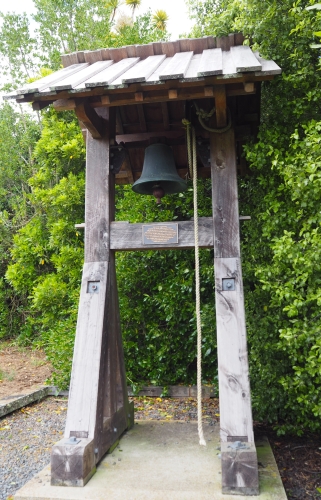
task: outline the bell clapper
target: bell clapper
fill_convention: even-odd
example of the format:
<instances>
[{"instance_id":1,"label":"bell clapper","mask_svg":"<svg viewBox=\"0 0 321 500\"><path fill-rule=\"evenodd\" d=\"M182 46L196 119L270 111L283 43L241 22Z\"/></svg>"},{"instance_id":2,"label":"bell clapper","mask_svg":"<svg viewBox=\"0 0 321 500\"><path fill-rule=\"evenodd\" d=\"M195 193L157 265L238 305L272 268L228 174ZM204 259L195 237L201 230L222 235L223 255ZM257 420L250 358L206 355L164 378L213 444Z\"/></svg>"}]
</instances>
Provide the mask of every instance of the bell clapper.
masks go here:
<instances>
[{"instance_id":1,"label":"bell clapper","mask_svg":"<svg viewBox=\"0 0 321 500\"><path fill-rule=\"evenodd\" d=\"M153 195L155 196L157 204L161 204L161 197L162 199L165 195L165 192L163 188L159 185L155 185L154 187L153 185Z\"/></svg>"}]
</instances>

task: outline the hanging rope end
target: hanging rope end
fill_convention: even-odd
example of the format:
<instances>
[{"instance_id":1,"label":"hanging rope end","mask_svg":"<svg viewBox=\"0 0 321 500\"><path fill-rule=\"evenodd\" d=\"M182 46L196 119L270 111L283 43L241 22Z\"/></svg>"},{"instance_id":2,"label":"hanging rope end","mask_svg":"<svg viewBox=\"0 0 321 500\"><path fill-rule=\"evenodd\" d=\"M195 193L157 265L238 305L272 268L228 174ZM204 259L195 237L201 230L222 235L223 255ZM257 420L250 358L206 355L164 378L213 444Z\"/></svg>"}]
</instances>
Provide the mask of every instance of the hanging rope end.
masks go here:
<instances>
[{"instance_id":1,"label":"hanging rope end","mask_svg":"<svg viewBox=\"0 0 321 500\"><path fill-rule=\"evenodd\" d=\"M205 437L201 437L199 441L200 446L206 446L206 442L204 438Z\"/></svg>"}]
</instances>

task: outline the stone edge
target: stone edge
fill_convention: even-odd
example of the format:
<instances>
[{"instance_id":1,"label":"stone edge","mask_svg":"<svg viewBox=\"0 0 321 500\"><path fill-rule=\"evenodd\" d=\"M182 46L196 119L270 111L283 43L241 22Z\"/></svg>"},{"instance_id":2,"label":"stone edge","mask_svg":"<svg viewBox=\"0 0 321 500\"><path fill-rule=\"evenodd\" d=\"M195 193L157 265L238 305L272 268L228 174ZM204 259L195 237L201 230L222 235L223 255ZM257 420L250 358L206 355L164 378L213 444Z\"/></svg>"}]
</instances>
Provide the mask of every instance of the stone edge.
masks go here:
<instances>
[{"instance_id":1,"label":"stone edge","mask_svg":"<svg viewBox=\"0 0 321 500\"><path fill-rule=\"evenodd\" d=\"M3 399L0 398L0 418L1 418L12 412L48 396L63 396L68 397L70 391L60 391L56 386L41 386L39 389L26 392L7 402ZM166 397L188 397L197 398L197 386L171 386L167 387L157 386L143 386L136 394L131 387L128 387L128 396ZM202 386L202 396L205 398L212 398L216 397L216 391L214 386Z\"/></svg>"}]
</instances>

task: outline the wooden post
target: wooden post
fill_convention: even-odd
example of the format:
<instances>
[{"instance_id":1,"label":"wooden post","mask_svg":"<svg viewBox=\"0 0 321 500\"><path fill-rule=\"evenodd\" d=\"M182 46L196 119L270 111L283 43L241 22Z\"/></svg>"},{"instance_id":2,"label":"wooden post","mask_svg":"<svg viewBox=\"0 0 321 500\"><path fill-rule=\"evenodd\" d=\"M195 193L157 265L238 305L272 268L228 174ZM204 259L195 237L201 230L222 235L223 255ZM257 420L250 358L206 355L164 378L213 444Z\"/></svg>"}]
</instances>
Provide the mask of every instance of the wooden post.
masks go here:
<instances>
[{"instance_id":1,"label":"wooden post","mask_svg":"<svg viewBox=\"0 0 321 500\"><path fill-rule=\"evenodd\" d=\"M258 468L256 451L254 443L248 363L240 250L236 153L233 128L223 134L211 133L211 160L214 233L214 258L217 331L219 383L222 471L222 491L229 494L258 495Z\"/></svg>"},{"instance_id":2,"label":"wooden post","mask_svg":"<svg viewBox=\"0 0 321 500\"><path fill-rule=\"evenodd\" d=\"M111 112L108 121L101 119L106 131L101 139L94 139L88 132L87 137L86 181L86 200L85 261L83 272L73 362L68 409L64 438L53 447L51 457L51 485L84 486L96 470L96 464L126 429L133 425L133 408L128 401L122 346L115 266L115 252L110 249L110 224L114 219L115 202L114 197L114 175L110 173L109 162L109 145L114 133L115 115Z\"/></svg>"}]
</instances>

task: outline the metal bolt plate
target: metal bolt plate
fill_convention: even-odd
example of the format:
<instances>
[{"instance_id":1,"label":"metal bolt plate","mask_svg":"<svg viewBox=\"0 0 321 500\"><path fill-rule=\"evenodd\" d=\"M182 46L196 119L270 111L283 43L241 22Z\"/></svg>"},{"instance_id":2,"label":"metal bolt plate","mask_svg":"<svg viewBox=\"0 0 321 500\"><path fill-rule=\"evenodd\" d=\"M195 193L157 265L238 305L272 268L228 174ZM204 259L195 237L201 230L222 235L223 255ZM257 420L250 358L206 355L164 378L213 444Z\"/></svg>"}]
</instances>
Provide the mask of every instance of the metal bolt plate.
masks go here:
<instances>
[{"instance_id":1,"label":"metal bolt plate","mask_svg":"<svg viewBox=\"0 0 321 500\"><path fill-rule=\"evenodd\" d=\"M90 294L99 293L100 283L99 281L89 281L88 284L87 289L87 293L92 293Z\"/></svg>"},{"instance_id":2,"label":"metal bolt plate","mask_svg":"<svg viewBox=\"0 0 321 500\"><path fill-rule=\"evenodd\" d=\"M74 445L78 444L81 440L74 436L71 436L70 438L66 440L66 444L70 445Z\"/></svg>"},{"instance_id":3,"label":"metal bolt plate","mask_svg":"<svg viewBox=\"0 0 321 500\"><path fill-rule=\"evenodd\" d=\"M235 278L223 278L222 281L222 290L225 291L235 291Z\"/></svg>"}]
</instances>

